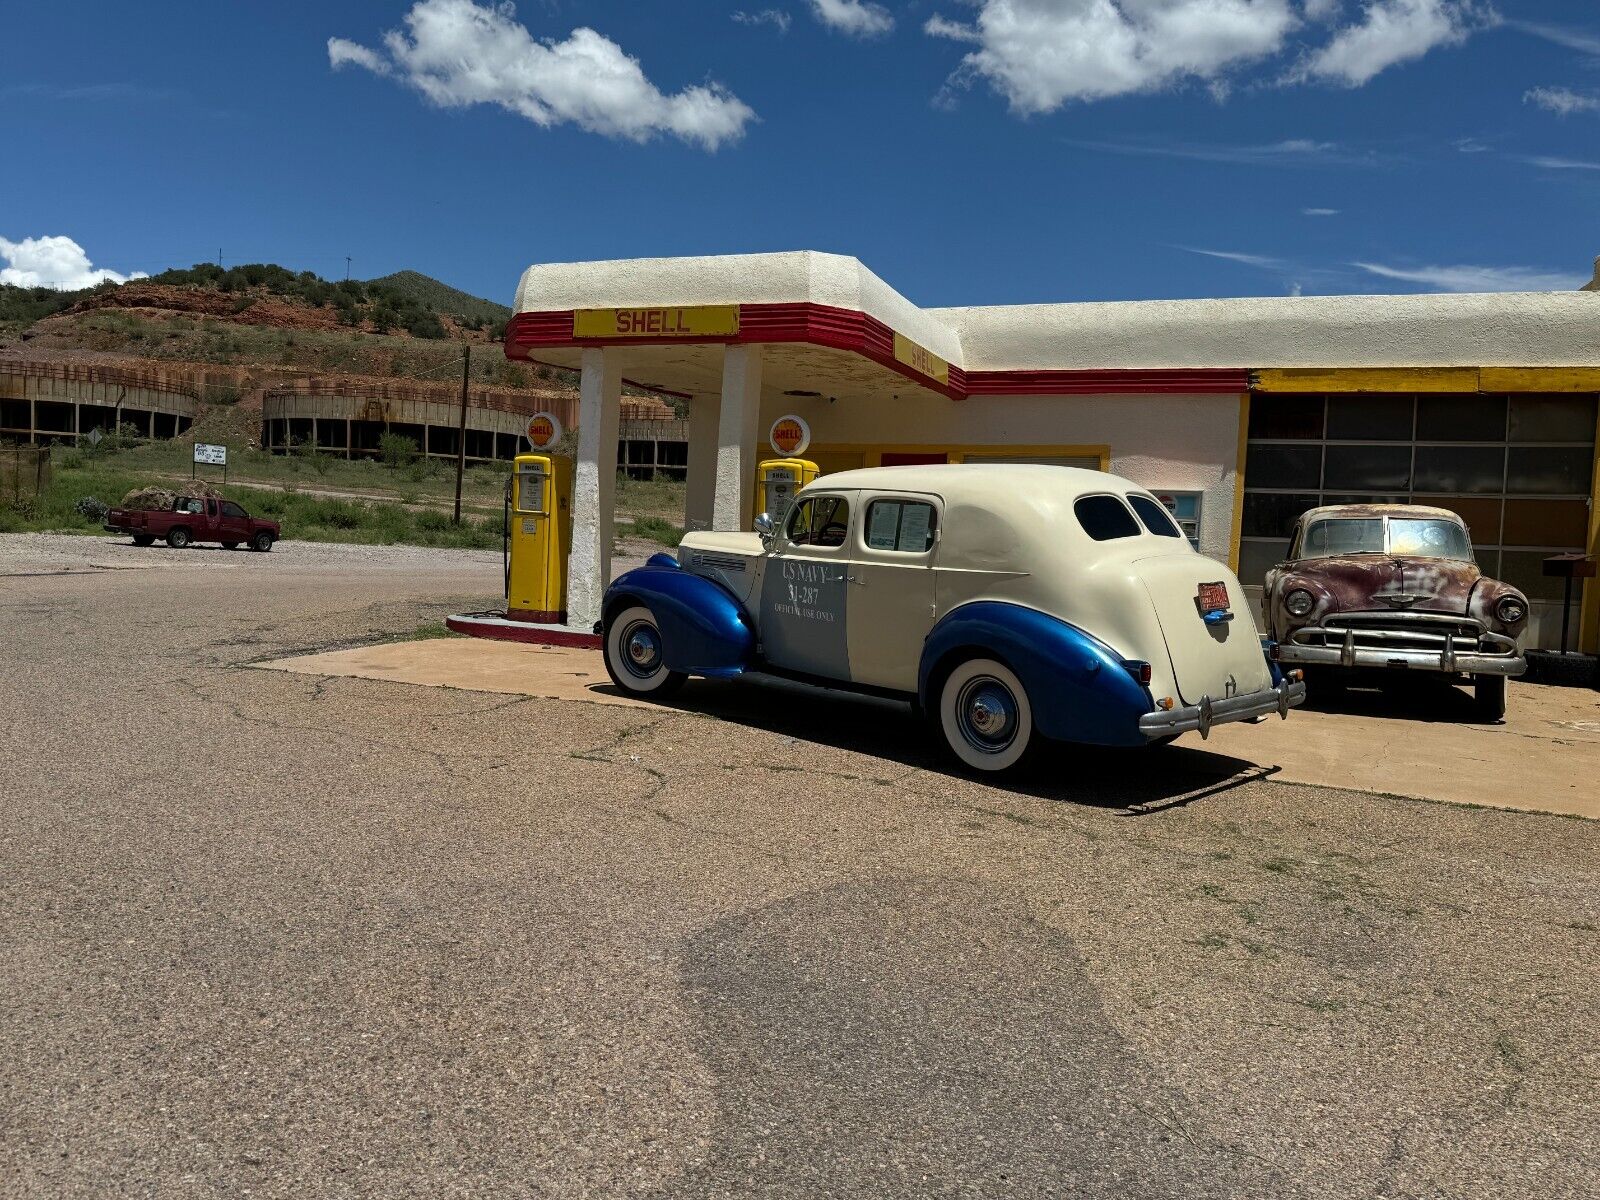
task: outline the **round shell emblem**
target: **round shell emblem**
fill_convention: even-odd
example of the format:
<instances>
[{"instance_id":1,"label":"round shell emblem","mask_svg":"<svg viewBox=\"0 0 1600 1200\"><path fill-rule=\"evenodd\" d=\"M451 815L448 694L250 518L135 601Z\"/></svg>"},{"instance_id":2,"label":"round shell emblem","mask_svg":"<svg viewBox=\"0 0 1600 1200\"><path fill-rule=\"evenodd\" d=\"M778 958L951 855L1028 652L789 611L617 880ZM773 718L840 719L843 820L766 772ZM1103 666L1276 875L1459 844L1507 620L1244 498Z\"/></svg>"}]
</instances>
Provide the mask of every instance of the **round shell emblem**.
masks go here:
<instances>
[{"instance_id":1,"label":"round shell emblem","mask_svg":"<svg viewBox=\"0 0 1600 1200\"><path fill-rule=\"evenodd\" d=\"M776 452L788 458L804 453L809 446L811 434L808 423L798 416L785 415L774 422L769 433L769 443Z\"/></svg>"},{"instance_id":2,"label":"round shell emblem","mask_svg":"<svg viewBox=\"0 0 1600 1200\"><path fill-rule=\"evenodd\" d=\"M526 436L529 443L536 450L548 449L561 439L563 431L560 422L552 413L540 412L529 418L526 428Z\"/></svg>"}]
</instances>

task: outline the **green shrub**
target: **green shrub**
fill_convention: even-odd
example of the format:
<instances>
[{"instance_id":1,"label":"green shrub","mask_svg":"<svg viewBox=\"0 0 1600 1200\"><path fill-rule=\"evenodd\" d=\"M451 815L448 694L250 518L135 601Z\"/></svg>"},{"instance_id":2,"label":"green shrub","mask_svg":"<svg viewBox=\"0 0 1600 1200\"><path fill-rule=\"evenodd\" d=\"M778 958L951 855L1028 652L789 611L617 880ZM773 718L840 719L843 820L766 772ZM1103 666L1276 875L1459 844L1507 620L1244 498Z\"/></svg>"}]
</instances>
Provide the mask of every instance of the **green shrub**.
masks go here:
<instances>
[{"instance_id":1,"label":"green shrub","mask_svg":"<svg viewBox=\"0 0 1600 1200\"><path fill-rule=\"evenodd\" d=\"M379 437L379 457L386 465L396 468L408 465L416 460L418 455L418 446L415 440L401 435L386 432Z\"/></svg>"}]
</instances>

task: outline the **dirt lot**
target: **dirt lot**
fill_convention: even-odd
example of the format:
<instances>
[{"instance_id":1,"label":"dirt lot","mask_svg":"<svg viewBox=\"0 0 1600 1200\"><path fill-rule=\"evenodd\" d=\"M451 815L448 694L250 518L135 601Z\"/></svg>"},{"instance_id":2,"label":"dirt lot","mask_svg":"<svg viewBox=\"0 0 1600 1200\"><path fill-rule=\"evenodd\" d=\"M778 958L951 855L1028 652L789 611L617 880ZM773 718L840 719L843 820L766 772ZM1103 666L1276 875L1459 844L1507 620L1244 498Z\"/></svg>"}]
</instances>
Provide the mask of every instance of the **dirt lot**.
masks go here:
<instances>
[{"instance_id":1,"label":"dirt lot","mask_svg":"<svg viewBox=\"0 0 1600 1200\"><path fill-rule=\"evenodd\" d=\"M139 569L103 569L45 540L0 539L0 704L7 715L0 815L0 1193L10 1196L920 1195L1555 1197L1595 1192L1600 983L1600 824L1235 778L1243 764L1208 750L1173 751L1158 774L1141 755L1061 753L1012 791L945 774L902 709L864 701L807 702L767 689L690 686L679 709L654 711L250 669L253 662L373 639L490 602L500 584L497 554L326 546L265 556L153 552Z\"/></svg>"}]
</instances>

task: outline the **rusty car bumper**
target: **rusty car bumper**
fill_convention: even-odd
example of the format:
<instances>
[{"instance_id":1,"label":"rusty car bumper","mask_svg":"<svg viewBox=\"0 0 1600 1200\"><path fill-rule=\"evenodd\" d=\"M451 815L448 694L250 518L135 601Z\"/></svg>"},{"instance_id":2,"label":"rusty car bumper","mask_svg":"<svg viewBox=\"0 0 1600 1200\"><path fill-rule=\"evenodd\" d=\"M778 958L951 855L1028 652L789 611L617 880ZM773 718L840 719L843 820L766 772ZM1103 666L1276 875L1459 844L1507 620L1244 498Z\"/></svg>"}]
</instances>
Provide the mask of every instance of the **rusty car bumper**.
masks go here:
<instances>
[{"instance_id":1,"label":"rusty car bumper","mask_svg":"<svg viewBox=\"0 0 1600 1200\"><path fill-rule=\"evenodd\" d=\"M1392 635L1393 645L1384 645L1390 639L1380 630L1361 630L1361 644L1357 644L1355 630L1347 630L1342 638L1330 644L1310 645L1294 640L1274 646L1270 652L1275 662L1291 665L1320 665L1353 668L1385 668L1418 670L1449 674L1458 674L1519 676L1526 671L1526 660L1509 639L1485 637L1495 648L1487 652L1469 643L1458 648L1453 638L1447 635L1441 638L1437 647L1419 648L1401 643L1410 640L1406 635Z\"/></svg>"},{"instance_id":2,"label":"rusty car bumper","mask_svg":"<svg viewBox=\"0 0 1600 1200\"><path fill-rule=\"evenodd\" d=\"M1140 718L1139 728L1146 738L1152 740L1198 730L1205 739L1214 725L1265 717L1275 712L1285 719L1290 708L1301 705L1305 701L1306 689L1304 682L1286 678L1274 687L1245 695L1218 699L1205 696L1198 705L1150 712Z\"/></svg>"}]
</instances>

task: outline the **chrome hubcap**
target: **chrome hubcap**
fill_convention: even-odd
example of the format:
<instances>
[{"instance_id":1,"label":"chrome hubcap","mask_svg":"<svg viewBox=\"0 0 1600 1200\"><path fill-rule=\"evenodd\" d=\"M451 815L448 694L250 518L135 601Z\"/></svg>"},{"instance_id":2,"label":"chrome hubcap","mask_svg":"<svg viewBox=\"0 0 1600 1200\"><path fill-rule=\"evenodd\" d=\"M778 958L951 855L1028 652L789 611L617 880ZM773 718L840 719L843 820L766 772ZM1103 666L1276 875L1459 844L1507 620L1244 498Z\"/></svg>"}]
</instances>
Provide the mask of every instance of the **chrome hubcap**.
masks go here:
<instances>
[{"instance_id":1,"label":"chrome hubcap","mask_svg":"<svg viewBox=\"0 0 1600 1200\"><path fill-rule=\"evenodd\" d=\"M653 626L640 622L624 631L621 641L624 653L624 664L630 673L640 678L648 678L660 668L661 646L658 632Z\"/></svg>"},{"instance_id":2,"label":"chrome hubcap","mask_svg":"<svg viewBox=\"0 0 1600 1200\"><path fill-rule=\"evenodd\" d=\"M963 688L956 706L962 731L967 740L978 749L991 753L1004 750L1016 736L1019 716L1016 700L1008 688L998 680L986 676L971 680Z\"/></svg>"}]
</instances>

